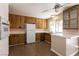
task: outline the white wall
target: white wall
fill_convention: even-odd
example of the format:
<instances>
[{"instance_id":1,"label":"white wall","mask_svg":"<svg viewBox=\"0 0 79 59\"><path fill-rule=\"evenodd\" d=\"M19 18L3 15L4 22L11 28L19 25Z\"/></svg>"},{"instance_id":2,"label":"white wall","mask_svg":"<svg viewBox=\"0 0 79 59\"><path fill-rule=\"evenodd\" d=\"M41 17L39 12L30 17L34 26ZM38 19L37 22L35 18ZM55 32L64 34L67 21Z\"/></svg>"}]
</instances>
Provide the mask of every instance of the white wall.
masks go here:
<instances>
[{"instance_id":1,"label":"white wall","mask_svg":"<svg viewBox=\"0 0 79 59\"><path fill-rule=\"evenodd\" d=\"M0 56L3 55L8 55L9 51L9 50L8 46L9 48L8 42L8 38L4 39L1 39L0 42ZM6 20L8 20L8 4L4 3L0 3L0 17Z\"/></svg>"}]
</instances>

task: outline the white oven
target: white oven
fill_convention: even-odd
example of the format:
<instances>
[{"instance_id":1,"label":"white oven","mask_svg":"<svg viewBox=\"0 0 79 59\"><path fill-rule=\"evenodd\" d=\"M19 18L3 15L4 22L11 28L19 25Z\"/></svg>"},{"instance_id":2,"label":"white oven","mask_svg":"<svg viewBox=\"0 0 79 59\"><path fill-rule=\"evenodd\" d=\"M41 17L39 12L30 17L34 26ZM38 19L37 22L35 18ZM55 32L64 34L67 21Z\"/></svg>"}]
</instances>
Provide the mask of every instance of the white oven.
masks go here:
<instances>
[{"instance_id":1,"label":"white oven","mask_svg":"<svg viewBox=\"0 0 79 59\"><path fill-rule=\"evenodd\" d=\"M1 35L0 39L3 39L9 36L9 21L8 21L4 19L0 19L0 37Z\"/></svg>"}]
</instances>

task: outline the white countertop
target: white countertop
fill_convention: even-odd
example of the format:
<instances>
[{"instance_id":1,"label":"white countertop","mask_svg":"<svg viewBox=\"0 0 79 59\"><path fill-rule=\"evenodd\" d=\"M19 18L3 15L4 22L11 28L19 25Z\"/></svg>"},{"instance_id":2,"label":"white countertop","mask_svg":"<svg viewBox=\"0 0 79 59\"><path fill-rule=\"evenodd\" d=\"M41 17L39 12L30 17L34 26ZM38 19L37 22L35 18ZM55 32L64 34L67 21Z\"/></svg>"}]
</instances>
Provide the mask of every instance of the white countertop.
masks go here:
<instances>
[{"instance_id":1,"label":"white countertop","mask_svg":"<svg viewBox=\"0 0 79 59\"><path fill-rule=\"evenodd\" d=\"M50 33L48 30L40 29L36 29L36 33Z\"/></svg>"},{"instance_id":2,"label":"white countertop","mask_svg":"<svg viewBox=\"0 0 79 59\"><path fill-rule=\"evenodd\" d=\"M10 34L25 34L25 30L23 29L11 29L10 32Z\"/></svg>"},{"instance_id":3,"label":"white countertop","mask_svg":"<svg viewBox=\"0 0 79 59\"><path fill-rule=\"evenodd\" d=\"M69 33L63 33L65 32L61 33L56 33L50 34L54 36L55 34L55 36L59 36L67 38L70 38L79 37L79 32L71 33L73 34Z\"/></svg>"},{"instance_id":4,"label":"white countertop","mask_svg":"<svg viewBox=\"0 0 79 59\"><path fill-rule=\"evenodd\" d=\"M10 31L10 34L25 34L25 31Z\"/></svg>"},{"instance_id":5,"label":"white countertop","mask_svg":"<svg viewBox=\"0 0 79 59\"><path fill-rule=\"evenodd\" d=\"M23 29L11 29L10 32L10 34L25 34L25 30ZM49 31L41 29L37 29L36 32L37 33L51 33Z\"/></svg>"}]
</instances>

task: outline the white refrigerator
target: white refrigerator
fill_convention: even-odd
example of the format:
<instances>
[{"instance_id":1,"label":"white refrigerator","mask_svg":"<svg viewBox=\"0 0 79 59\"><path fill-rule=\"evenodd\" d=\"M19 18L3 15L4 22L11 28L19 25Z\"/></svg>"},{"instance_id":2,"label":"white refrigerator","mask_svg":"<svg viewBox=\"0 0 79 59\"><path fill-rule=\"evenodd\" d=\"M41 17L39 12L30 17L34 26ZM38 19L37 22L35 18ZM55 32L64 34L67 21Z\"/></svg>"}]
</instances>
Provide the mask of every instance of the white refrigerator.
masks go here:
<instances>
[{"instance_id":1,"label":"white refrigerator","mask_svg":"<svg viewBox=\"0 0 79 59\"><path fill-rule=\"evenodd\" d=\"M29 43L34 43L35 41L35 31L36 27L35 29L35 24L26 24L26 42Z\"/></svg>"}]
</instances>

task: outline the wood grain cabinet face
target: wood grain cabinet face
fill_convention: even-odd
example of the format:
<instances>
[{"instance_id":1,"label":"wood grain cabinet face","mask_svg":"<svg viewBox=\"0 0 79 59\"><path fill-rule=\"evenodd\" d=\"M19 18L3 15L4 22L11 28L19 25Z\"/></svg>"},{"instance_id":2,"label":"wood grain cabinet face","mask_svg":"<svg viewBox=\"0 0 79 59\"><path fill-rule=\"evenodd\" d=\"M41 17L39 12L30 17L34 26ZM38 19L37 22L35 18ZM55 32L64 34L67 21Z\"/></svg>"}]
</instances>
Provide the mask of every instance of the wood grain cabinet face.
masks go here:
<instances>
[{"instance_id":1,"label":"wood grain cabinet face","mask_svg":"<svg viewBox=\"0 0 79 59\"><path fill-rule=\"evenodd\" d=\"M76 8L72 8L70 11L70 28L78 28L77 25L78 25L77 22L78 18L77 20L77 8L75 7Z\"/></svg>"},{"instance_id":2,"label":"wood grain cabinet face","mask_svg":"<svg viewBox=\"0 0 79 59\"><path fill-rule=\"evenodd\" d=\"M63 12L63 28L69 28L69 11L67 10Z\"/></svg>"},{"instance_id":3,"label":"wood grain cabinet face","mask_svg":"<svg viewBox=\"0 0 79 59\"><path fill-rule=\"evenodd\" d=\"M51 43L51 34L49 33L45 33L45 41L49 43Z\"/></svg>"},{"instance_id":4,"label":"wood grain cabinet face","mask_svg":"<svg viewBox=\"0 0 79 59\"><path fill-rule=\"evenodd\" d=\"M24 18L25 17L21 16L10 14L9 17L10 24L10 28L17 28L15 29L23 28L24 24Z\"/></svg>"},{"instance_id":5,"label":"wood grain cabinet face","mask_svg":"<svg viewBox=\"0 0 79 59\"><path fill-rule=\"evenodd\" d=\"M40 20L38 18L36 21L36 28L40 29Z\"/></svg>"},{"instance_id":6,"label":"wood grain cabinet face","mask_svg":"<svg viewBox=\"0 0 79 59\"><path fill-rule=\"evenodd\" d=\"M15 28L15 23L14 18L15 20L15 15L10 14L9 17L10 24L10 28Z\"/></svg>"},{"instance_id":7,"label":"wood grain cabinet face","mask_svg":"<svg viewBox=\"0 0 79 59\"><path fill-rule=\"evenodd\" d=\"M23 34L11 34L9 40L9 45L13 45L20 44L25 44L25 35Z\"/></svg>"},{"instance_id":8,"label":"wood grain cabinet face","mask_svg":"<svg viewBox=\"0 0 79 59\"><path fill-rule=\"evenodd\" d=\"M20 25L19 23L20 27L20 28L24 28L25 22L24 24L25 18L24 16L20 16Z\"/></svg>"},{"instance_id":9,"label":"wood grain cabinet face","mask_svg":"<svg viewBox=\"0 0 79 59\"><path fill-rule=\"evenodd\" d=\"M47 28L47 24L46 20L41 19L37 19L39 20L36 20L36 27L39 29L46 29Z\"/></svg>"},{"instance_id":10,"label":"wood grain cabinet face","mask_svg":"<svg viewBox=\"0 0 79 59\"><path fill-rule=\"evenodd\" d=\"M63 16L65 20L69 20L69 10L65 10L64 12L64 16Z\"/></svg>"},{"instance_id":11,"label":"wood grain cabinet face","mask_svg":"<svg viewBox=\"0 0 79 59\"><path fill-rule=\"evenodd\" d=\"M20 22L20 16L16 15L14 20L15 22L15 28L19 28L20 24L19 26Z\"/></svg>"},{"instance_id":12,"label":"wood grain cabinet face","mask_svg":"<svg viewBox=\"0 0 79 59\"><path fill-rule=\"evenodd\" d=\"M23 16L11 14L9 15L10 27L10 28L14 28L18 29L19 27L19 29L23 28L26 23L35 24L36 24L36 28L39 29L46 29L47 27L47 20L46 19L42 19L31 17Z\"/></svg>"},{"instance_id":13,"label":"wood grain cabinet face","mask_svg":"<svg viewBox=\"0 0 79 59\"><path fill-rule=\"evenodd\" d=\"M38 33L36 33L36 42L40 42L41 40L41 35Z\"/></svg>"},{"instance_id":14,"label":"wood grain cabinet face","mask_svg":"<svg viewBox=\"0 0 79 59\"><path fill-rule=\"evenodd\" d=\"M35 18L29 17L25 17L25 23L35 24L36 20Z\"/></svg>"},{"instance_id":15,"label":"wood grain cabinet face","mask_svg":"<svg viewBox=\"0 0 79 59\"><path fill-rule=\"evenodd\" d=\"M36 42L40 42L45 40L44 33L36 33Z\"/></svg>"},{"instance_id":16,"label":"wood grain cabinet face","mask_svg":"<svg viewBox=\"0 0 79 59\"><path fill-rule=\"evenodd\" d=\"M68 9L63 12L63 28L66 29L78 29L78 9L79 7L78 6L74 6Z\"/></svg>"},{"instance_id":17,"label":"wood grain cabinet face","mask_svg":"<svg viewBox=\"0 0 79 59\"><path fill-rule=\"evenodd\" d=\"M33 18L25 17L25 23L31 23L32 25L32 23L36 24L36 28L39 29L46 29L47 27L46 28L47 24L46 26L46 20L37 18Z\"/></svg>"}]
</instances>

